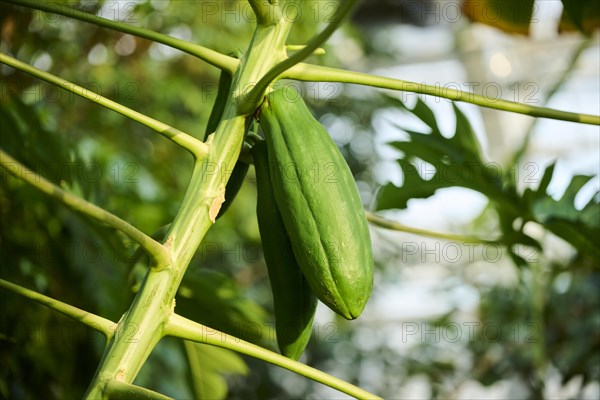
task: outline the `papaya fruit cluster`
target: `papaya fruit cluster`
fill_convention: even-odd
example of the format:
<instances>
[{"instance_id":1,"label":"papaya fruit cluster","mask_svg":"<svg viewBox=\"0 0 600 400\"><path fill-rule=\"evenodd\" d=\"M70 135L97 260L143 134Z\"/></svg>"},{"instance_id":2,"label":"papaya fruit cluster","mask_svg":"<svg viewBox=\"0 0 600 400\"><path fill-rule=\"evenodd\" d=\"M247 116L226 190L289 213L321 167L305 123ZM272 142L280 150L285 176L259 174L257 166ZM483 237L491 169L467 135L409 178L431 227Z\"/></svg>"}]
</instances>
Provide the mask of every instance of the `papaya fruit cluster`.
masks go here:
<instances>
[{"instance_id":1,"label":"papaya fruit cluster","mask_svg":"<svg viewBox=\"0 0 600 400\"><path fill-rule=\"evenodd\" d=\"M343 157L323 126L314 118L300 97L287 97L285 89L277 89L268 94L260 112L260 124L266 140L256 143L252 148L258 188L257 215L263 247L273 294L278 344L284 356L296 359L301 355L309 339L318 299L338 314L347 319L355 319L361 314L369 298L373 284L373 260L370 236L367 222L353 176Z\"/></svg>"}]
</instances>

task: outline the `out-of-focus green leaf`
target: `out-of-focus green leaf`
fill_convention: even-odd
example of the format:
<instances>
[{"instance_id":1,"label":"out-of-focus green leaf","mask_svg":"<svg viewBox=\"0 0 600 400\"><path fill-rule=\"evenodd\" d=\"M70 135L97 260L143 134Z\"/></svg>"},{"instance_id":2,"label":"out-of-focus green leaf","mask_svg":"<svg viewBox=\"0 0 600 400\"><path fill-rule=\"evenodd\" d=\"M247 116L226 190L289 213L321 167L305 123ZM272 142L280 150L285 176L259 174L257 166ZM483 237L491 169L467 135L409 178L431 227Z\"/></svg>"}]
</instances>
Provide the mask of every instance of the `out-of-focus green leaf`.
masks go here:
<instances>
[{"instance_id":1,"label":"out-of-focus green leaf","mask_svg":"<svg viewBox=\"0 0 600 400\"><path fill-rule=\"evenodd\" d=\"M522 232L526 221L535 221L582 252L596 257L600 256L597 244L600 239L598 216L600 214L597 195L581 210L575 209L574 200L580 189L592 178L588 176L575 176L560 200L554 200L546 193L554 173L554 164L547 167L537 189L527 189L522 193L518 193L512 180L497 171L483 158L476 135L464 114L455 105L456 125L454 134L449 138L443 136L432 112L420 99L413 109L409 109L399 100L390 98L390 104L407 110L429 127L429 134L403 129L409 135L409 140L390 143L404 154L398 159L403 175L403 184L398 187L390 183L381 188L376 199L376 209L407 208L409 200L432 196L438 189L450 187L462 187L474 190L486 196L497 213L502 234L501 241L508 247L510 256L517 265L524 265L528 263L519 253L518 245L541 249L539 242ZM419 160L427 162L431 167L418 164ZM431 175L423 177L423 171Z\"/></svg>"},{"instance_id":2,"label":"out-of-focus green leaf","mask_svg":"<svg viewBox=\"0 0 600 400\"><path fill-rule=\"evenodd\" d=\"M390 144L402 152L403 156L398 161L403 173L403 186L397 187L391 183L380 188L376 200L376 209L406 208L410 199L431 197L438 189L452 187L464 187L484 194L490 201L498 215L502 234L501 241L509 248L509 254L517 265L527 265L527 260L520 256L514 245L519 244L539 248L539 244L533 239L522 232L522 226L515 228L513 223L520 215L519 200L514 185L503 181L503 176L485 162L479 146L479 142L468 120L457 106L453 106L456 117L455 133L449 138L442 135L432 110L419 98L414 108L408 109L402 101L389 97L389 104L407 110L429 127L430 133L422 133L400 128L409 135L409 140ZM419 159L428 163L436 170L432 175L423 177L421 172L431 172L431 168L418 163Z\"/></svg>"},{"instance_id":3,"label":"out-of-focus green leaf","mask_svg":"<svg viewBox=\"0 0 600 400\"><path fill-rule=\"evenodd\" d=\"M563 11L559 26L559 32L565 32L577 30L589 35L595 30L600 28L600 2L593 0L562 0L563 6Z\"/></svg>"},{"instance_id":4,"label":"out-of-focus green leaf","mask_svg":"<svg viewBox=\"0 0 600 400\"><path fill-rule=\"evenodd\" d=\"M433 113L422 100L418 99L415 107L410 110L399 100L390 98L390 103L408 110L426 124L431 129L431 133L424 133L403 129L410 136L408 141L390 143L394 147L403 152L404 157L398 160L403 173L404 181L401 187L397 187L392 184L385 185L378 193L376 204L377 210L393 208L406 208L408 200L415 198L425 198L434 194L437 189L458 186L480 191L491 199L496 199L503 193L503 185L500 175L483 160L478 140L469 122L459 108L454 106L456 121L455 133L450 139L443 136L437 124ZM418 160L427 161L436 171L434 172L428 168L419 171ZM422 177L424 171L434 173L429 176Z\"/></svg>"},{"instance_id":5,"label":"out-of-focus green leaf","mask_svg":"<svg viewBox=\"0 0 600 400\"><path fill-rule=\"evenodd\" d=\"M390 104L408 111L418 118L430 128L429 134L400 128L410 136L408 141L394 142L390 145L403 152L403 156L398 161L403 173L403 186L397 187L391 183L380 188L376 200L376 209L406 208L410 199L431 197L438 189L452 187L461 187L474 190L487 196L497 213L502 233L501 241L508 247L510 256L517 265L526 265L527 261L518 254L518 250L514 246L518 244L539 248L540 244L522 231L522 225L514 227L514 221L522 215L521 201L513 184L488 163L484 159L476 136L468 120L456 105L453 106L456 118L455 132L449 139L442 135L433 113L425 103L419 99L413 109L408 109L400 100L389 98ZM431 167L418 164L419 160L427 162ZM428 177L422 172L432 172L432 167L436 170Z\"/></svg>"},{"instance_id":6,"label":"out-of-focus green leaf","mask_svg":"<svg viewBox=\"0 0 600 400\"><path fill-rule=\"evenodd\" d=\"M247 298L243 290L235 285L233 279L223 274L207 270L188 271L179 289L177 297L177 311L184 316L209 327L232 335L256 344L273 346L272 340L267 322L267 313L261 306Z\"/></svg>"},{"instance_id":7,"label":"out-of-focus green leaf","mask_svg":"<svg viewBox=\"0 0 600 400\"><path fill-rule=\"evenodd\" d=\"M531 281L523 282L522 286L511 288L496 287L483 293L479 312L480 322L473 338L468 344L473 356L473 376L485 385L489 385L512 376L518 376L525 381L535 382L535 348L541 348L550 363L560 371L564 384L576 376L583 378L583 384L600 378L600 339L598 335L600 323L598 287L600 278L597 268L598 261L591 258L576 257L567 265L548 265L551 269L550 284L545 291L543 308L543 319L535 324L532 313L532 296L533 290ZM491 340L490 332L484 328L493 326L498 334ZM556 285L557 281L566 281L567 285ZM532 395L531 399L541 397Z\"/></svg>"},{"instance_id":8,"label":"out-of-focus green leaf","mask_svg":"<svg viewBox=\"0 0 600 400\"><path fill-rule=\"evenodd\" d=\"M467 0L462 3L462 11L466 15L473 21L478 22L501 29L506 32L523 34L528 35L530 26L534 12L534 0Z\"/></svg>"},{"instance_id":9,"label":"out-of-focus green leaf","mask_svg":"<svg viewBox=\"0 0 600 400\"><path fill-rule=\"evenodd\" d=\"M75 173L74 168L78 160L74 159L74 147L59 134L46 128L41 121L40 113L34 106L28 105L16 97L10 97L5 101L0 102L0 130L2 134L1 145L3 149L12 155L20 162L30 169L56 184L73 184L77 178L80 185L84 185L86 181L79 179L82 175Z\"/></svg>"},{"instance_id":10,"label":"out-of-focus green leaf","mask_svg":"<svg viewBox=\"0 0 600 400\"><path fill-rule=\"evenodd\" d=\"M536 219L543 223L554 218L558 218L576 222L580 220L581 211L576 209L574 204L576 196L581 188L593 178L590 176L577 175L572 178L570 183L560 199L556 200L547 195L543 196L533 204L533 212ZM591 202L585 207L594 207L593 201Z\"/></svg>"},{"instance_id":11,"label":"out-of-focus green leaf","mask_svg":"<svg viewBox=\"0 0 600 400\"><path fill-rule=\"evenodd\" d=\"M575 198L583 186L591 180L592 176L575 175L560 199L556 200L545 193L540 191L544 186L539 187L536 198L530 205L535 220L555 234L570 243L576 248L596 257L600 257L600 249L598 245L600 238L600 230L598 218L600 207L597 197L598 193L581 210L575 209Z\"/></svg>"},{"instance_id":12,"label":"out-of-focus green leaf","mask_svg":"<svg viewBox=\"0 0 600 400\"><path fill-rule=\"evenodd\" d=\"M248 375L248 367L242 358L232 351L194 342L184 341L184 344L190 368L190 376L196 399L213 399L217 400L226 398L228 390L227 383L224 375Z\"/></svg>"}]
</instances>

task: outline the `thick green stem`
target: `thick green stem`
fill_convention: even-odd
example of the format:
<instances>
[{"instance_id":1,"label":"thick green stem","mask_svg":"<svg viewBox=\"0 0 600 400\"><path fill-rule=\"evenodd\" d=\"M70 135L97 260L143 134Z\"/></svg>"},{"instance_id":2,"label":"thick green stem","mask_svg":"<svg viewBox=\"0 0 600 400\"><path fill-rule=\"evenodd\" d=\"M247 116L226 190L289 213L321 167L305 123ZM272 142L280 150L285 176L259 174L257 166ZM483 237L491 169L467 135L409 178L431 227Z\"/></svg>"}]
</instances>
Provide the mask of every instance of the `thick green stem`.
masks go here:
<instances>
[{"instance_id":1,"label":"thick green stem","mask_svg":"<svg viewBox=\"0 0 600 400\"><path fill-rule=\"evenodd\" d=\"M382 399L377 396L345 381L325 373L319 370L250 343L200 324L175 314L173 314L167 325L165 332L166 334L235 351L270 363L292 371L350 395L360 399Z\"/></svg>"},{"instance_id":2,"label":"thick green stem","mask_svg":"<svg viewBox=\"0 0 600 400\"><path fill-rule=\"evenodd\" d=\"M435 96L461 102L471 103L484 107L538 117L595 125L600 125L600 116L576 113L557 110L494 98L490 98L469 92L429 85L397 79L383 77L357 72L302 63L296 65L281 75L281 78L287 78L305 81L321 81L350 83L394 90L410 92Z\"/></svg>"},{"instance_id":3,"label":"thick green stem","mask_svg":"<svg viewBox=\"0 0 600 400\"><path fill-rule=\"evenodd\" d=\"M243 68L237 79L234 79L234 104L229 106L235 107L236 113L248 115L253 114L260 104L262 100L266 86L260 92L256 90L256 85L273 66L287 57L285 49L285 41L291 27L291 21L282 18L277 24L273 25L263 26L259 25L251 42L249 47L255 51L247 53L245 58L242 60ZM258 55L268 54L269 63L260 59Z\"/></svg>"},{"instance_id":4,"label":"thick green stem","mask_svg":"<svg viewBox=\"0 0 600 400\"><path fill-rule=\"evenodd\" d=\"M107 383L113 380L128 383L132 382L155 345L165 335L165 327L173 312L176 292L191 259L206 233L215 220L224 198L225 185L241 151L248 117L239 107L239 95L245 87L251 86L269 69L281 59L281 54L285 54L284 44L291 25L281 20L277 24L265 27L259 26L256 30L249 49L233 79L233 89L216 132L207 139L208 154L195 162L191 180L177 215L169 230L163 245L170 252L172 264L162 269L150 269L147 274L129 310L120 321L116 336L110 342L86 395L87 398L100 398ZM259 105L254 103L251 113Z\"/></svg>"},{"instance_id":5,"label":"thick green stem","mask_svg":"<svg viewBox=\"0 0 600 400\"><path fill-rule=\"evenodd\" d=\"M0 62L48 82L114 111L134 120L146 126L169 139L187 150L196 158L203 158L207 152L207 148L205 144L192 136L176 129L170 126L108 99L96 93L83 88L49 73L38 69L11 57L0 53Z\"/></svg>"},{"instance_id":6,"label":"thick green stem","mask_svg":"<svg viewBox=\"0 0 600 400\"><path fill-rule=\"evenodd\" d=\"M211 148L210 156L205 160L196 163L189 186L179 211L166 236L166 243L171 249L174 255L175 263L180 270L180 279L205 234L215 221L216 217L224 199L224 193L226 184L241 150L245 128L246 116L235 116L221 122L215 134L208 142Z\"/></svg>"},{"instance_id":7,"label":"thick green stem","mask_svg":"<svg viewBox=\"0 0 600 400\"><path fill-rule=\"evenodd\" d=\"M0 279L0 287L20 295L38 303L44 305L92 328L102 333L105 337L110 338L114 332L115 323L109 320L94 314L85 311L73 306L23 287L19 285Z\"/></svg>"},{"instance_id":8,"label":"thick green stem","mask_svg":"<svg viewBox=\"0 0 600 400\"><path fill-rule=\"evenodd\" d=\"M176 275L174 268L170 266L159 271L150 269L130 308L119 321L114 335L107 344L104 354L94 377L85 398L90 399L101 399L106 383L115 380L126 383L132 383L147 358L157 343L163 336L164 325L169 315L173 312L174 305L174 296L176 289L171 283Z\"/></svg>"},{"instance_id":9,"label":"thick green stem","mask_svg":"<svg viewBox=\"0 0 600 400\"><path fill-rule=\"evenodd\" d=\"M280 20L281 16L281 11L278 3L273 3L272 1L264 0L248 0L257 18L257 24L263 26L274 25Z\"/></svg>"},{"instance_id":10,"label":"thick green stem","mask_svg":"<svg viewBox=\"0 0 600 400\"><path fill-rule=\"evenodd\" d=\"M30 8L57 14L87 22L100 26L143 38L169 46L197 57L217 67L228 71L232 73L236 70L239 63L237 59L227 56L208 48L166 35L142 28L140 28L124 22L113 21L69 7L60 5L56 2L51 1L29 0L0 0L6 2L19 5Z\"/></svg>"},{"instance_id":11,"label":"thick green stem","mask_svg":"<svg viewBox=\"0 0 600 400\"><path fill-rule=\"evenodd\" d=\"M324 30L310 40L308 44L304 46L296 53L280 62L265 73L249 95L249 99L255 99L262 95L268 86L274 80L281 74L308 57L325 42L349 15L352 10L357 4L357 0L344 0L338 4L338 8L333 19Z\"/></svg>"}]
</instances>

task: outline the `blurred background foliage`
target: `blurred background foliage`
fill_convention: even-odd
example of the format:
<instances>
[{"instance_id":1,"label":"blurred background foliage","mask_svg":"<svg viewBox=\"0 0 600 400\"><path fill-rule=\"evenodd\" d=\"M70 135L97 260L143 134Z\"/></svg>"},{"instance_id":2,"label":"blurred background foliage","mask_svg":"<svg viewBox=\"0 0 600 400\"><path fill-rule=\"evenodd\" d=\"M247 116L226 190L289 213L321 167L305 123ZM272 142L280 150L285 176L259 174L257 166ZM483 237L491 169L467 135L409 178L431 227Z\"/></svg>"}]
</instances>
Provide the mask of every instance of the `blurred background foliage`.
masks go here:
<instances>
[{"instance_id":1,"label":"blurred background foliage","mask_svg":"<svg viewBox=\"0 0 600 400\"><path fill-rule=\"evenodd\" d=\"M454 242L372 228L377 267L373 297L361 319L349 323L320 306L309 347L300 360L388 398L598 398L600 391L600 340L598 170L598 128L518 116L433 99L338 84L296 83L296 87L334 139L354 172L366 209L381 210L388 218L425 229L455 232L494 241ZM592 2L560 2L464 1L462 17L454 1L365 1L349 25L332 37L323 56L309 58L310 62L442 85L452 84L479 92L491 81L501 97L598 115L598 3ZM191 158L181 149L135 122L9 68L0 65L0 146L23 164L61 186L121 216L149 234L173 220L190 176ZM1 51L201 138L217 91L218 70L186 55L158 44L64 17L0 3ZM0 178L0 277L117 321L131 301L145 266L132 267L135 246L123 236L71 211L3 173ZM252 168L234 204L209 232L189 268L176 301L179 313L274 350L273 308L255 217L255 188ZM78 398L84 392L102 354L102 337L47 309L2 290L0 398ZM340 394L292 373L228 351L169 339L160 343L135 382L177 398L332 398ZM149 28L227 53L247 48L252 34L252 13L246 1L68 1L64 3L101 16ZM332 13L332 2L305 2L288 43L305 44ZM442 174L463 168L474 161L480 180ZM510 10L490 19L488 10Z\"/></svg>"}]
</instances>

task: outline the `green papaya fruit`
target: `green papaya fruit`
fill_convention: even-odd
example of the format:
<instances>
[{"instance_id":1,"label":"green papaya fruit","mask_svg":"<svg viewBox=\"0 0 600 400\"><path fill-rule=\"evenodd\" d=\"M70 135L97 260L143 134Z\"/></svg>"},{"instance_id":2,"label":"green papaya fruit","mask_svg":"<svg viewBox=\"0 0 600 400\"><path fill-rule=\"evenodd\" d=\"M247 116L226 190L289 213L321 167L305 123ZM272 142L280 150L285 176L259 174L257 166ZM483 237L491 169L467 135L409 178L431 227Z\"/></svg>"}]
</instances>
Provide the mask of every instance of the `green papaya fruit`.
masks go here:
<instances>
[{"instance_id":1,"label":"green papaya fruit","mask_svg":"<svg viewBox=\"0 0 600 400\"><path fill-rule=\"evenodd\" d=\"M220 75L217 95L207 125L204 136L204 141L206 141L209 135L215 132L220 121L226 105L228 96L231 89L232 81L232 77L227 71L222 70ZM238 160L233 168L225 189L225 200L221 206L216 218L220 218L227 210L232 203L240 189L246 177L250 165L242 161Z\"/></svg>"},{"instance_id":2,"label":"green papaya fruit","mask_svg":"<svg viewBox=\"0 0 600 400\"><path fill-rule=\"evenodd\" d=\"M317 300L297 263L286 231L273 194L270 176L267 146L263 140L253 146L252 151L256 174L258 196L257 203L257 216L264 254L272 290L274 305L277 341L281 353L287 357L297 360L303 352L310 338L317 305Z\"/></svg>"},{"instance_id":3,"label":"green papaya fruit","mask_svg":"<svg viewBox=\"0 0 600 400\"><path fill-rule=\"evenodd\" d=\"M288 95L285 89L277 89L268 94L261 109L260 120L268 146L273 189L280 212L291 241L296 259L313 290L320 300L337 313L347 319L355 319L361 314L371 294L373 283L373 260L370 233L355 181L345 160L323 126L312 115L300 97Z\"/></svg>"}]
</instances>

